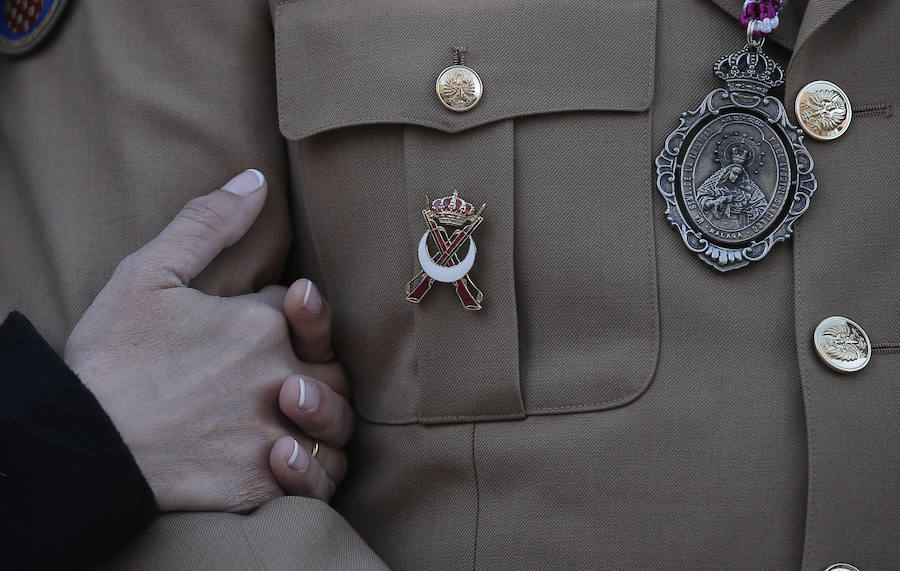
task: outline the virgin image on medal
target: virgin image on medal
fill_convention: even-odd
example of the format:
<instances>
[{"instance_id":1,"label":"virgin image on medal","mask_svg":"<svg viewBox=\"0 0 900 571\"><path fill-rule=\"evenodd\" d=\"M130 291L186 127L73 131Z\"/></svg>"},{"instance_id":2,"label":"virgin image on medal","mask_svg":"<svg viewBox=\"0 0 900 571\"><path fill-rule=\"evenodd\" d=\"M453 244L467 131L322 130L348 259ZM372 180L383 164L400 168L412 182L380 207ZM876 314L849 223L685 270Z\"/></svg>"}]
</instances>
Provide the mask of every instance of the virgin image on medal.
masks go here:
<instances>
[{"instance_id":1,"label":"virgin image on medal","mask_svg":"<svg viewBox=\"0 0 900 571\"><path fill-rule=\"evenodd\" d=\"M666 217L679 232L685 245L702 260L720 271L734 270L764 258L774 245L789 238L793 230L793 222L807 210L816 188L812 159L802 140L802 131L790 122L781 101L766 94L768 90L784 83L783 69L762 51L762 43L751 39L744 48L719 59L714 66L714 73L726 82L727 88L711 91L695 111L682 113L679 126L667 137L663 150L657 158L657 188L667 203Z\"/></svg>"},{"instance_id":2,"label":"virgin image on medal","mask_svg":"<svg viewBox=\"0 0 900 571\"><path fill-rule=\"evenodd\" d=\"M789 192L792 173L796 171L782 141L766 123L755 117L744 114L725 114L704 125L694 139L687 146L681 176L681 192L678 196L684 201L689 222L700 231L726 246L735 246L749 241L766 230L780 218Z\"/></svg>"}]
</instances>

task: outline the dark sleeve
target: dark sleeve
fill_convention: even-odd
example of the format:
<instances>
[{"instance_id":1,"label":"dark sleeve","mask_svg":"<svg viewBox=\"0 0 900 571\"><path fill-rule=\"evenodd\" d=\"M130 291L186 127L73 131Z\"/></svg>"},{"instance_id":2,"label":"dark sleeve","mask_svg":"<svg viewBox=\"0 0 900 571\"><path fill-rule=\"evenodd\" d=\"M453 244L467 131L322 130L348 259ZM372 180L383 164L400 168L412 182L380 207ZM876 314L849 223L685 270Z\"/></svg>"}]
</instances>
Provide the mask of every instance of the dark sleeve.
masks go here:
<instances>
[{"instance_id":1,"label":"dark sleeve","mask_svg":"<svg viewBox=\"0 0 900 571\"><path fill-rule=\"evenodd\" d=\"M113 424L92 394L43 339L24 316L14 311L0 327L0 510L0 567L7 569L64 569L89 567L120 548L151 522L157 510L152 492Z\"/></svg>"}]
</instances>

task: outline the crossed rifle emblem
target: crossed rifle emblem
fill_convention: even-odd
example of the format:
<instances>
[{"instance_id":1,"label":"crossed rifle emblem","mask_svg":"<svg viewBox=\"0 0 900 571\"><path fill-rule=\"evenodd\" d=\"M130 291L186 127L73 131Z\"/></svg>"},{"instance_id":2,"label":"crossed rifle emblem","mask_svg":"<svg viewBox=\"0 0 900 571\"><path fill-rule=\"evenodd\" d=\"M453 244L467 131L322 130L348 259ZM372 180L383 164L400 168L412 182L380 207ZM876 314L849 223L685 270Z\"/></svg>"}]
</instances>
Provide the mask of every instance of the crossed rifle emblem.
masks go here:
<instances>
[{"instance_id":1,"label":"crossed rifle emblem","mask_svg":"<svg viewBox=\"0 0 900 571\"><path fill-rule=\"evenodd\" d=\"M480 310L483 295L468 275L474 263L477 250L472 234L483 220L482 214L486 205L482 205L478 212L473 212L472 205L458 197L456 192L451 196L434 201L431 208L422 211L428 228L419 242L418 257L423 270L406 283L407 300L418 304L430 290L435 281L452 283L465 309L470 310ZM469 251L461 262L456 252L465 242L469 242ZM428 249L429 236L439 251L433 256ZM454 226L461 226L449 234L442 223Z\"/></svg>"}]
</instances>

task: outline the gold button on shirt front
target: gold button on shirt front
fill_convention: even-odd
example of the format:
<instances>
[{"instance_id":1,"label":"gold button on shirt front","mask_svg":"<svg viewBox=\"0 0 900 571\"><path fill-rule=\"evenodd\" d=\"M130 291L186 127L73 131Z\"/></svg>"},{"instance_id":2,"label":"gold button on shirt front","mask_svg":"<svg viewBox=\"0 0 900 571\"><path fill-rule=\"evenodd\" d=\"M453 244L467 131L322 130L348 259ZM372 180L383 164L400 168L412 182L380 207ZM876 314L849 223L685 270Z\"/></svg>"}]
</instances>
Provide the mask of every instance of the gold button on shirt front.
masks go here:
<instances>
[{"instance_id":1,"label":"gold button on shirt front","mask_svg":"<svg viewBox=\"0 0 900 571\"><path fill-rule=\"evenodd\" d=\"M818 140L826 141L836 139L845 133L849 127L852 116L852 110L849 98L843 90L835 84L828 81L818 80L809 83L801 89L795 101L795 113L801 127L810 136Z\"/></svg>"},{"instance_id":2,"label":"gold button on shirt front","mask_svg":"<svg viewBox=\"0 0 900 571\"><path fill-rule=\"evenodd\" d=\"M838 372L849 373L859 371L867 365L871 357L872 351L871 343L865 331L855 322L844 317L834 316L822 320L816 328L814 335L814 343L817 354L826 365Z\"/></svg>"}]
</instances>

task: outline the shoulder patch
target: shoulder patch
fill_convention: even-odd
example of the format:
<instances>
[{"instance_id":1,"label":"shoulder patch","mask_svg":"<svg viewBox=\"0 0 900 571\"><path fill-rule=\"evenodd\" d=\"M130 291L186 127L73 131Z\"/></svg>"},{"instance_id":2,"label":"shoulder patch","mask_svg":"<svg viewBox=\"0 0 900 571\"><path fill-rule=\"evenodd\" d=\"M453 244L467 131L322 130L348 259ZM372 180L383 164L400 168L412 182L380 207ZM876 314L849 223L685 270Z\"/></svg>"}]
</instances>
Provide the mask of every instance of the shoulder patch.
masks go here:
<instances>
[{"instance_id":1,"label":"shoulder patch","mask_svg":"<svg viewBox=\"0 0 900 571\"><path fill-rule=\"evenodd\" d=\"M3 6L3 12L0 16L0 53L13 54L22 54L28 52L39 44L41 40L47 36L66 4L66 0L2 0Z\"/></svg>"}]
</instances>

